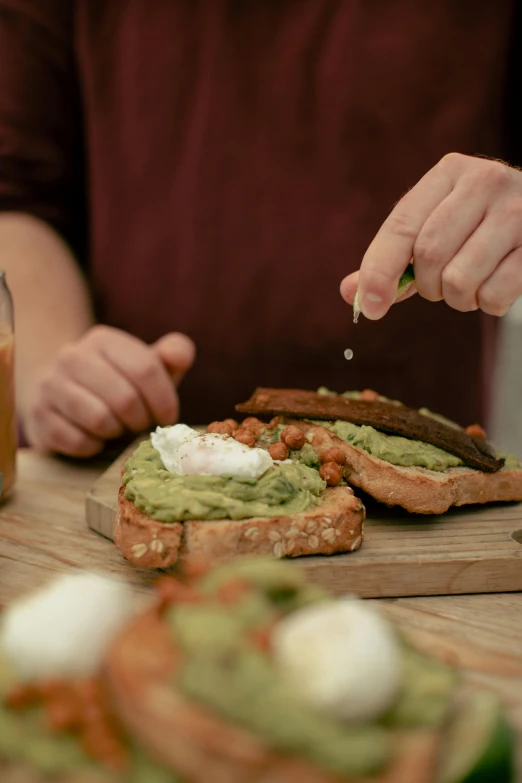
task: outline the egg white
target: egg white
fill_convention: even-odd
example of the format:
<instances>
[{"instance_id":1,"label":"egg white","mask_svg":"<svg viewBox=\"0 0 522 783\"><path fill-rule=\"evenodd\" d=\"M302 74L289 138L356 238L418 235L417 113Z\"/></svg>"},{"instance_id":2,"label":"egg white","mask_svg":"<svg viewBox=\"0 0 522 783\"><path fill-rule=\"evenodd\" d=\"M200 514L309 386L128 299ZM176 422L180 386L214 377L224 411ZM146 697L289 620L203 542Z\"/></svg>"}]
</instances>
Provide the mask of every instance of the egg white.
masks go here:
<instances>
[{"instance_id":1,"label":"egg white","mask_svg":"<svg viewBox=\"0 0 522 783\"><path fill-rule=\"evenodd\" d=\"M93 573L83 572L72 574L62 575L40 590L12 604L3 614L0 629L0 650L21 680L49 678L65 678L92 674L99 668L108 645L121 628L129 619L133 611L132 590L126 583Z\"/></svg>"},{"instance_id":2,"label":"egg white","mask_svg":"<svg viewBox=\"0 0 522 783\"><path fill-rule=\"evenodd\" d=\"M152 444L159 453L166 470L179 475L199 475L230 476L239 478L256 479L262 476L274 463L268 451L258 448L251 448L227 435L208 433L201 434L185 425L180 424L165 428L158 427L151 437Z\"/></svg>"},{"instance_id":3,"label":"egg white","mask_svg":"<svg viewBox=\"0 0 522 783\"><path fill-rule=\"evenodd\" d=\"M335 718L355 722L376 719L390 707L396 696L402 680L402 662L399 642L391 625L363 601L351 597L338 600L334 599L309 606L290 614L275 627L272 642L274 658L281 675L296 692L311 705Z\"/></svg>"}]
</instances>

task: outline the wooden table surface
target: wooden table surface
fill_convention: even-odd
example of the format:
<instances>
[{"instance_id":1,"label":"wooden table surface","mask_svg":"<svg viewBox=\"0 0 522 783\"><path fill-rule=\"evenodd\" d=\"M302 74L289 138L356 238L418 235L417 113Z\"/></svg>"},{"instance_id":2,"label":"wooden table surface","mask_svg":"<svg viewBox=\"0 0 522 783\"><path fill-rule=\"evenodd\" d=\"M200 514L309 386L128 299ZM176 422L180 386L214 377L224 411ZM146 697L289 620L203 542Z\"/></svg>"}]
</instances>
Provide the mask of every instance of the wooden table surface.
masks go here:
<instances>
[{"instance_id":1,"label":"wooden table surface","mask_svg":"<svg viewBox=\"0 0 522 783\"><path fill-rule=\"evenodd\" d=\"M91 569L123 576L134 586L137 594L144 596L154 578L154 572L136 569L125 563L112 543L87 529L84 509L86 493L107 465L85 465L39 456L28 450L19 454L19 478L15 495L0 508L0 605L4 605L18 596L46 582L53 574L78 568ZM422 648L449 658L462 667L470 681L494 690L503 698L518 736L519 775L517 779L522 782L522 593L497 594L488 595L466 595L442 597L384 599L373 601L379 608L397 621Z\"/></svg>"}]
</instances>

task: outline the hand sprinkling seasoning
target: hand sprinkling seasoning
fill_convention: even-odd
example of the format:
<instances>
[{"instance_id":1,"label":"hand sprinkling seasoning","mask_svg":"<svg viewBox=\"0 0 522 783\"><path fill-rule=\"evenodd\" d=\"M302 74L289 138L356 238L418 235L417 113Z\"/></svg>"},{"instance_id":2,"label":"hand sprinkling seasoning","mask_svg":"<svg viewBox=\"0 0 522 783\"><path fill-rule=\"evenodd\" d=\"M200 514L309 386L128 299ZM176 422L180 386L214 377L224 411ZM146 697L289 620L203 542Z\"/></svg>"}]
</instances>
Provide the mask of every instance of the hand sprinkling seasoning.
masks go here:
<instances>
[{"instance_id":1,"label":"hand sprinkling seasoning","mask_svg":"<svg viewBox=\"0 0 522 783\"><path fill-rule=\"evenodd\" d=\"M410 265L401 276L398 286L397 295L395 301L408 292L409 288L415 280L414 269L412 265ZM359 293L357 289L355 296L353 306L353 319L354 323L357 323L361 311L359 299Z\"/></svg>"}]
</instances>

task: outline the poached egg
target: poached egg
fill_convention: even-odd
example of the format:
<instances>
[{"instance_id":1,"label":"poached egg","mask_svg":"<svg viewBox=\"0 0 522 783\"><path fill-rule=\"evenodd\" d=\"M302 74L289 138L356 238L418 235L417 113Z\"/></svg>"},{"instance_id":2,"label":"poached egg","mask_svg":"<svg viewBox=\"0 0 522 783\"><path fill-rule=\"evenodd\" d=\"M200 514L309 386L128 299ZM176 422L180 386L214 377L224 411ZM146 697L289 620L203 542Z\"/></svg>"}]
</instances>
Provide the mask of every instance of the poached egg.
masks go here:
<instances>
[{"instance_id":1,"label":"poached egg","mask_svg":"<svg viewBox=\"0 0 522 783\"><path fill-rule=\"evenodd\" d=\"M275 464L267 450L259 448L251 448L227 435L211 433L201 433L183 424L178 424L171 427L158 427L151 435L152 446L158 451L164 467L170 472L180 475L196 475L233 476L238 478L257 479Z\"/></svg>"},{"instance_id":2,"label":"poached egg","mask_svg":"<svg viewBox=\"0 0 522 783\"><path fill-rule=\"evenodd\" d=\"M359 599L350 597L325 601L301 609L289 615L276 625L272 641L272 649L276 665L289 686L312 706L334 718L356 722L375 719L384 713L392 704L401 685L402 673L400 644L392 627L385 619Z\"/></svg>"},{"instance_id":3,"label":"poached egg","mask_svg":"<svg viewBox=\"0 0 522 783\"><path fill-rule=\"evenodd\" d=\"M97 671L109 644L133 613L132 588L123 582L93 573L83 572L72 574L62 575L38 591L13 603L3 614L0 630L0 650L21 680L86 676Z\"/></svg>"}]
</instances>

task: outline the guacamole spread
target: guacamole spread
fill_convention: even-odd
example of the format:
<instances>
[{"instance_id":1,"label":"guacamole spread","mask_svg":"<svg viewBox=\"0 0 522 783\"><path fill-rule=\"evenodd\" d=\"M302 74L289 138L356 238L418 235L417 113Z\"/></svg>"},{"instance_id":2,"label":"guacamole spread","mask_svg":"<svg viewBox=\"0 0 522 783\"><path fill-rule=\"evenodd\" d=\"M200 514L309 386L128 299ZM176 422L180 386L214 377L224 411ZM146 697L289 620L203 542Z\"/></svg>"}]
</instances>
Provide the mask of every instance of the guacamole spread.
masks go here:
<instances>
[{"instance_id":1,"label":"guacamole spread","mask_svg":"<svg viewBox=\"0 0 522 783\"><path fill-rule=\"evenodd\" d=\"M465 465L461 459L437 447L427 443L381 432L370 426L365 425L361 426L345 421L326 422L321 420L313 422L332 431L336 436L358 448L393 465L404 467L420 467L439 472ZM497 452L497 458L505 458L504 470L522 469L522 464L518 458L512 455ZM425 408L420 408L419 413L454 428L461 429L458 424ZM340 395L350 399L359 399L362 393L358 391L348 391ZM326 396L336 394L325 387L320 387L317 392ZM385 402L392 402L397 405L403 404L379 395L378 400Z\"/></svg>"},{"instance_id":2,"label":"guacamole spread","mask_svg":"<svg viewBox=\"0 0 522 783\"><path fill-rule=\"evenodd\" d=\"M196 475L184 476L171 473L165 469L158 453L148 440L141 443L125 464L123 479L126 498L133 501L140 510L157 520L163 522L185 521L190 519L207 520L228 518L236 520L254 517L274 517L282 515L292 515L307 511L317 505L326 486L316 470L295 460L288 464L282 463L270 468L258 479L241 479L233 477Z\"/></svg>"},{"instance_id":3,"label":"guacamole spread","mask_svg":"<svg viewBox=\"0 0 522 783\"><path fill-rule=\"evenodd\" d=\"M320 459L315 449L309 443L305 443L301 449L297 450L290 450L289 459L305 466L318 470L321 465Z\"/></svg>"},{"instance_id":4,"label":"guacamole spread","mask_svg":"<svg viewBox=\"0 0 522 783\"><path fill-rule=\"evenodd\" d=\"M269 649L262 649L253 642L256 633L271 627L279 619L301 606L329 598L326 593L302 582L298 571L289 564L274 560L248 559L217 569L204 579L202 587L203 599L194 604L172 606L166 618L177 643L187 654L178 676L177 685L185 695L206 705L225 719L251 730L281 752L299 755L338 775L372 775L386 766L393 752L393 730L406 726L439 726L444 722L455 685L455 675L449 668L414 651L404 643L403 668L403 685L393 709L379 721L356 724L334 719L307 704L286 684L272 660ZM248 585L233 605L219 602L219 589L228 582L239 581Z\"/></svg>"},{"instance_id":5,"label":"guacamole spread","mask_svg":"<svg viewBox=\"0 0 522 783\"><path fill-rule=\"evenodd\" d=\"M405 467L423 467L432 470L442 472L449 468L462 466L463 462L457 457L444 451L437 447L423 442L381 432L368 425L359 426L346 421L324 422L317 422L330 430L341 439L370 454L394 465Z\"/></svg>"}]
</instances>

